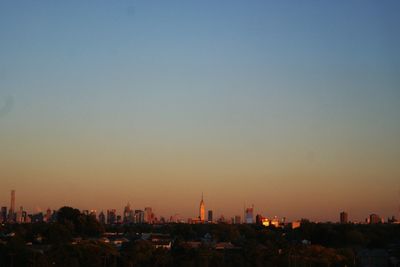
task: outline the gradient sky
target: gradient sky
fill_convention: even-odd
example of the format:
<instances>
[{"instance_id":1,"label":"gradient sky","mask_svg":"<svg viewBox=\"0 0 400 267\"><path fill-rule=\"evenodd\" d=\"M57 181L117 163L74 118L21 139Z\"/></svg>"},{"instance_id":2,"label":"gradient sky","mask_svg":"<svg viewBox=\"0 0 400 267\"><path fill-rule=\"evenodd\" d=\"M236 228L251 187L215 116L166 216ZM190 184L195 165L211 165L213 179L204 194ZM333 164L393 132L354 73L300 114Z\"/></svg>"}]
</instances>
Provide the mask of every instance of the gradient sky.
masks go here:
<instances>
[{"instance_id":1,"label":"gradient sky","mask_svg":"<svg viewBox=\"0 0 400 267\"><path fill-rule=\"evenodd\" d=\"M242 213L243 205L255 205L256 212L268 216L285 216L290 219L337 220L340 210L347 210L351 220L362 220L373 212L385 217L398 214L400 201L400 1L392 1L160 1L0 1L0 204L9 206L10 190L16 189L17 204L31 211L68 205L84 209L121 209L129 201L135 209L152 206L157 215L169 216L176 213L186 218L196 216L201 195L204 191L206 208L226 217Z\"/></svg>"}]
</instances>

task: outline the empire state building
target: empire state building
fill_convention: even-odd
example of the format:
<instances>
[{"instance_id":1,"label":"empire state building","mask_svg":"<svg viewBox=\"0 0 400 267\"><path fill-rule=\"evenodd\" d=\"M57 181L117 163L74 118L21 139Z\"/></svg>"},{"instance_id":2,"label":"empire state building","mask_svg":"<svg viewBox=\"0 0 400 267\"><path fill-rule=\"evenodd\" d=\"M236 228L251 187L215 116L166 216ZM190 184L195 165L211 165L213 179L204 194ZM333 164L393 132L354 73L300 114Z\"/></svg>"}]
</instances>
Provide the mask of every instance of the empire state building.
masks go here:
<instances>
[{"instance_id":1,"label":"empire state building","mask_svg":"<svg viewBox=\"0 0 400 267\"><path fill-rule=\"evenodd\" d=\"M203 222L205 221L205 205L203 199L203 193L202 196L199 209L199 217L200 221L204 221Z\"/></svg>"}]
</instances>

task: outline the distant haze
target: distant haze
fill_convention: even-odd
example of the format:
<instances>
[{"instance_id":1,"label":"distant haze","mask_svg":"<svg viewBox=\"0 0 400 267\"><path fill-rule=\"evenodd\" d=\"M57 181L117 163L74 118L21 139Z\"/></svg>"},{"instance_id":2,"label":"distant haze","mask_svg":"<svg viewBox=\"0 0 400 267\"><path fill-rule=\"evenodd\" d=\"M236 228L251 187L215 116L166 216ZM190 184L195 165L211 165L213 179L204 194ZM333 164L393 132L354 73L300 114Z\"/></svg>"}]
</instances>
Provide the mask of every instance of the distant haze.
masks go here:
<instances>
[{"instance_id":1,"label":"distant haze","mask_svg":"<svg viewBox=\"0 0 400 267\"><path fill-rule=\"evenodd\" d=\"M10 189L16 189L16 205L32 211L58 208L64 205L99 211L114 208L120 213L128 201L136 209L152 206L157 216L179 215L184 218L197 216L202 191L206 208L214 210L214 217L242 215L244 206L255 205L255 212L269 217L275 215L289 219L338 220L339 211L346 210L350 220L360 221L373 212L385 217L398 215L400 202L400 1L233 1L0 1L0 206L10 206Z\"/></svg>"}]
</instances>

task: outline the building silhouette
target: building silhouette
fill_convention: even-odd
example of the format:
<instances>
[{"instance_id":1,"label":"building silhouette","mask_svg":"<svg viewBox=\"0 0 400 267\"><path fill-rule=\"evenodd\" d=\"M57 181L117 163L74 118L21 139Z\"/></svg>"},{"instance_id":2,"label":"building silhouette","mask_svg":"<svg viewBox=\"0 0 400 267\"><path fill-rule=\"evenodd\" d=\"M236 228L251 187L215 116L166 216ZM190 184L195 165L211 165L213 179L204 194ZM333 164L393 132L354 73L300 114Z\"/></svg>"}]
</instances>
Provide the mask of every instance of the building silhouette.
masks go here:
<instances>
[{"instance_id":1,"label":"building silhouette","mask_svg":"<svg viewBox=\"0 0 400 267\"><path fill-rule=\"evenodd\" d=\"M133 222L135 223L139 223L140 224L144 223L144 220L145 214L143 210L135 210L134 214L134 218Z\"/></svg>"},{"instance_id":2,"label":"building silhouette","mask_svg":"<svg viewBox=\"0 0 400 267\"><path fill-rule=\"evenodd\" d=\"M132 211L129 201L125 207L124 206L123 221L125 223L129 223L133 222L133 209Z\"/></svg>"},{"instance_id":3,"label":"building silhouette","mask_svg":"<svg viewBox=\"0 0 400 267\"><path fill-rule=\"evenodd\" d=\"M348 213L343 211L340 213L340 223L343 224L347 224L348 222Z\"/></svg>"},{"instance_id":4,"label":"building silhouette","mask_svg":"<svg viewBox=\"0 0 400 267\"><path fill-rule=\"evenodd\" d=\"M11 196L10 207L8 215L8 221L11 222L15 222L15 194L15 190L11 190Z\"/></svg>"},{"instance_id":5,"label":"building silhouette","mask_svg":"<svg viewBox=\"0 0 400 267\"><path fill-rule=\"evenodd\" d=\"M110 209L112 210L107 210L107 223L110 224L115 224L117 221L117 217L116 210L114 209Z\"/></svg>"},{"instance_id":6,"label":"building silhouette","mask_svg":"<svg viewBox=\"0 0 400 267\"><path fill-rule=\"evenodd\" d=\"M213 222L213 211L212 210L208 210L208 222Z\"/></svg>"},{"instance_id":7,"label":"building silhouette","mask_svg":"<svg viewBox=\"0 0 400 267\"><path fill-rule=\"evenodd\" d=\"M101 224L105 224L106 222L106 217L103 211L101 211L98 217L98 220Z\"/></svg>"}]
</instances>

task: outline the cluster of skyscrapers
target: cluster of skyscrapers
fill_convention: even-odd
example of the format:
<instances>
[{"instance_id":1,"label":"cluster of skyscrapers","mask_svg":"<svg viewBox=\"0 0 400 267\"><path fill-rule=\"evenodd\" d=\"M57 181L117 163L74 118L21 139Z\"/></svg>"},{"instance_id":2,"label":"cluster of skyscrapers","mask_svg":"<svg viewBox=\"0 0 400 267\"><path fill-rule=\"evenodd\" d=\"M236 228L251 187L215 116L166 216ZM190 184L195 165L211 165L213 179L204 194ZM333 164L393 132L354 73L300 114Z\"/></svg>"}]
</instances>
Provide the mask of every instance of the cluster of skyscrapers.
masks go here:
<instances>
[{"instance_id":1,"label":"cluster of skyscrapers","mask_svg":"<svg viewBox=\"0 0 400 267\"><path fill-rule=\"evenodd\" d=\"M118 215L116 209L111 209L107 210L106 215L103 211L97 216L96 210L83 210L82 213L88 215L95 217L100 223L107 224L132 223L147 223L152 224L160 221L155 217L151 207L147 207L143 210L133 210L128 202L128 204L124 209L123 215ZM0 223L25 223L48 222L52 222L56 221L57 212L48 208L45 213L41 212L38 212L34 214L29 214L24 210L22 206L17 210L15 208L15 190L11 190L11 200L9 209L5 206L1 207L0 218Z\"/></svg>"},{"instance_id":2,"label":"cluster of skyscrapers","mask_svg":"<svg viewBox=\"0 0 400 267\"><path fill-rule=\"evenodd\" d=\"M82 214L93 216L102 224L114 224L145 223L149 224L160 223L215 223L231 223L238 224L242 223L241 216L237 215L229 220L226 219L222 216L214 221L213 210L207 210L207 219L206 214L204 198L202 196L199 207L199 215L195 218L190 218L186 221L183 220L176 215L172 216L168 219L162 217L158 218L155 215L151 207L145 207L143 210L139 209L133 209L129 203L124 207L122 215L118 214L116 209L109 209L105 211L107 212L101 211L98 215L96 210L82 210ZM33 214L29 214L24 210L22 206L17 210L15 210L15 190L11 190L11 200L9 210L5 206L1 208L0 223L22 223L45 222L54 222L56 219L56 210L47 209L45 213L41 212ZM253 206L245 209L244 213L245 223L254 223L254 208Z\"/></svg>"},{"instance_id":3,"label":"cluster of skyscrapers","mask_svg":"<svg viewBox=\"0 0 400 267\"><path fill-rule=\"evenodd\" d=\"M365 223L368 224L374 224L383 223L386 221L378 215L373 213L374 214L370 214L365 220ZM344 211L340 213L340 222L341 224L345 224L350 223L348 215L348 213ZM397 219L393 216L391 217L393 218L388 218L387 222L390 223L398 223Z\"/></svg>"},{"instance_id":4,"label":"cluster of skyscrapers","mask_svg":"<svg viewBox=\"0 0 400 267\"><path fill-rule=\"evenodd\" d=\"M194 218L189 218L187 222L191 224L204 223L227 223L238 224L242 223L241 217L240 215L236 215L229 220L225 219L226 218L222 215L216 220L214 220L213 214L213 210L208 210L207 215L208 215L206 220L205 213L205 204L204 199L202 194L201 200L199 206L199 212L198 217ZM252 206L252 207L244 209L244 213L245 223L254 223L254 206Z\"/></svg>"},{"instance_id":5,"label":"cluster of skyscrapers","mask_svg":"<svg viewBox=\"0 0 400 267\"><path fill-rule=\"evenodd\" d=\"M11 196L10 207L8 210L6 206L1 206L0 219L0 223L21 223L44 222L50 222L55 220L56 212L49 209L47 209L45 213L28 214L21 205L16 211L15 198L16 193L15 190L11 190Z\"/></svg>"},{"instance_id":6,"label":"cluster of skyscrapers","mask_svg":"<svg viewBox=\"0 0 400 267\"><path fill-rule=\"evenodd\" d=\"M144 223L148 224L169 223L189 223L193 224L202 223L225 223L238 224L245 223L250 224L255 223L266 226L272 225L278 227L286 225L285 218L279 220L276 216L272 218L266 218L259 214L254 217L254 204L250 207L244 208L243 221L240 215L236 215L230 219L225 219L222 214L218 219L214 218L212 209L207 211L207 219L204 199L202 194L199 206L198 217L189 218L186 222L175 215L170 217L168 220L162 217L158 218L155 215L151 207L145 207L143 210L139 209L132 209L130 202L124 207L122 215L117 214L117 209L108 209L105 214L102 210L97 216L97 210L82 210L83 214L92 216L98 220L101 224L139 224ZM0 216L0 223L25 223L48 222L52 222L56 221L57 212L48 208L45 212L39 212L35 214L29 214L24 210L22 206L16 210L16 194L15 190L11 190L11 197L9 210L6 206L1 207ZM384 221L378 214L371 214L365 221L365 223L372 224L383 223ZM343 211L339 216L339 222L343 224L350 223L348 213ZM291 222L293 228L300 227L300 221ZM388 219L387 223L399 223L394 217Z\"/></svg>"},{"instance_id":7,"label":"cluster of skyscrapers","mask_svg":"<svg viewBox=\"0 0 400 267\"><path fill-rule=\"evenodd\" d=\"M49 209L47 209L45 213L41 212L34 214L30 214L21 206L16 210L15 203L15 190L11 190L11 200L9 209L5 206L1 207L0 218L0 223L25 223L46 222L50 222L55 221L56 217L56 212Z\"/></svg>"},{"instance_id":8,"label":"cluster of skyscrapers","mask_svg":"<svg viewBox=\"0 0 400 267\"><path fill-rule=\"evenodd\" d=\"M152 224L159 221L158 220L153 212L151 207L145 207L145 210L132 209L129 202L124 208L123 215L118 215L116 209L111 209L107 210L106 215L102 210L98 217L99 222L103 224L110 224L133 223L145 223Z\"/></svg>"}]
</instances>

